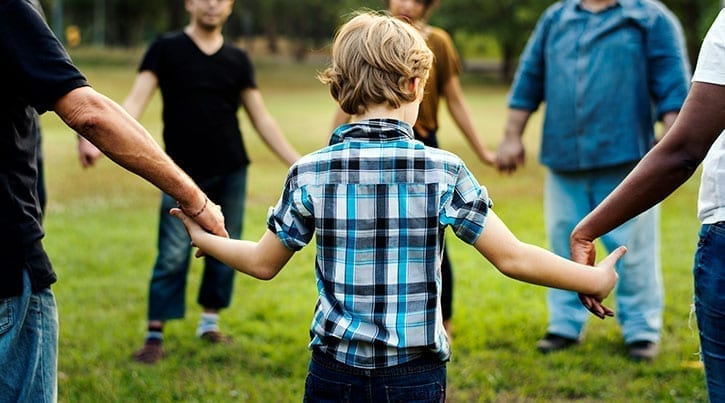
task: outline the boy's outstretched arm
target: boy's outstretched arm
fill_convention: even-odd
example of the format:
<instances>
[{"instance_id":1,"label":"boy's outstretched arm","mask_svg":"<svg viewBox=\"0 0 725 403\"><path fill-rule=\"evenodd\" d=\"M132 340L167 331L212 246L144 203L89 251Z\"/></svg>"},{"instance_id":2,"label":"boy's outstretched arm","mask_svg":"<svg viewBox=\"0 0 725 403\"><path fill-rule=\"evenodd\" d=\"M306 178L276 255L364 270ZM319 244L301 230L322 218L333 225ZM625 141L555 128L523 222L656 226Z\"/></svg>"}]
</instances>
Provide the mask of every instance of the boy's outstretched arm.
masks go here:
<instances>
[{"instance_id":1,"label":"boy's outstretched arm","mask_svg":"<svg viewBox=\"0 0 725 403\"><path fill-rule=\"evenodd\" d=\"M294 252L286 248L274 233L267 230L258 242L225 238L217 236L207 232L194 221L183 213L180 209L175 208L169 213L182 220L192 240L192 244L200 249L203 254L211 256L239 271L262 280L269 280L275 277L292 256Z\"/></svg>"},{"instance_id":2,"label":"boy's outstretched arm","mask_svg":"<svg viewBox=\"0 0 725 403\"><path fill-rule=\"evenodd\" d=\"M494 212L490 209L484 230L474 245L479 252L483 255L500 271L506 276L526 282L544 286L574 291L580 293L594 296L599 302L607 297L615 285L618 279L614 266L618 259L626 253L626 248L622 246L618 248L596 266L588 266L565 259L543 248L519 241ZM613 315L613 311L600 305L593 313L601 318Z\"/></svg>"}]
</instances>

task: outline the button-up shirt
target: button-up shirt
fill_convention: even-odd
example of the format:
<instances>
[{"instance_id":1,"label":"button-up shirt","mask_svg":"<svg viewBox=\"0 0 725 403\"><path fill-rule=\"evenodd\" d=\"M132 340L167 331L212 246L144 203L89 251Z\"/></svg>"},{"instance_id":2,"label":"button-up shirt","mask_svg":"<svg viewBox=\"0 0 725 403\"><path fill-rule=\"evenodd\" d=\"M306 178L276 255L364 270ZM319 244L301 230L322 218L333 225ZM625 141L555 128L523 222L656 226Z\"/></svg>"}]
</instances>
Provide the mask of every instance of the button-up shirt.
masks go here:
<instances>
[{"instance_id":1,"label":"button-up shirt","mask_svg":"<svg viewBox=\"0 0 725 403\"><path fill-rule=\"evenodd\" d=\"M591 12L582 8L579 0L566 0L550 6L541 17L522 55L509 98L509 108L535 111L543 101L546 105L540 157L542 163L553 170L574 171L612 166L639 160L654 143L654 122L667 112L680 110L689 88L690 67L686 55L681 27L671 12L660 3L652 0L620 0L612 6L599 12Z\"/></svg>"},{"instance_id":2,"label":"button-up shirt","mask_svg":"<svg viewBox=\"0 0 725 403\"><path fill-rule=\"evenodd\" d=\"M474 243L483 230L491 203L484 187L480 186L460 158L448 152L428 147L413 139L412 128L406 123L394 120L370 120L341 126L334 132L329 146L302 158L290 169L281 200L270 211L268 226L290 250L298 250L311 241L314 233L317 246L315 270L319 295L312 323L310 348L319 350L348 365L361 368L382 368L404 363L431 351L446 361L449 356L449 345L443 329L440 305L441 283L441 260L445 227L450 226L458 237L468 243Z\"/></svg>"}]
</instances>

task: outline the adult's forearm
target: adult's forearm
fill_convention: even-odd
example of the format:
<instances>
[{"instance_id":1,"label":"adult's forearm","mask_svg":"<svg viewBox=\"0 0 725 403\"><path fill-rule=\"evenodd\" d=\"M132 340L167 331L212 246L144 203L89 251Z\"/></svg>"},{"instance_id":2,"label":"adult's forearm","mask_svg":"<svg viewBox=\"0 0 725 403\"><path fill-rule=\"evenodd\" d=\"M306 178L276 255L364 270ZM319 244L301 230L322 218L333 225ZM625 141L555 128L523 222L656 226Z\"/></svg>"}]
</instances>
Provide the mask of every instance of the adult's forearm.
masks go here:
<instances>
[{"instance_id":1,"label":"adult's forearm","mask_svg":"<svg viewBox=\"0 0 725 403\"><path fill-rule=\"evenodd\" d=\"M72 91L57 102L54 109L68 125L96 146L113 161L147 180L179 201L185 211L192 212L199 211L205 202L205 195L195 184L165 153L159 145L145 129L119 105L87 86Z\"/></svg>"},{"instance_id":2,"label":"adult's forearm","mask_svg":"<svg viewBox=\"0 0 725 403\"><path fill-rule=\"evenodd\" d=\"M572 238L594 240L663 200L690 178L704 158L710 147L725 127L725 87L711 84L694 83L686 102L669 131L659 143L650 151L627 177L598 207L582 220L572 233Z\"/></svg>"}]
</instances>

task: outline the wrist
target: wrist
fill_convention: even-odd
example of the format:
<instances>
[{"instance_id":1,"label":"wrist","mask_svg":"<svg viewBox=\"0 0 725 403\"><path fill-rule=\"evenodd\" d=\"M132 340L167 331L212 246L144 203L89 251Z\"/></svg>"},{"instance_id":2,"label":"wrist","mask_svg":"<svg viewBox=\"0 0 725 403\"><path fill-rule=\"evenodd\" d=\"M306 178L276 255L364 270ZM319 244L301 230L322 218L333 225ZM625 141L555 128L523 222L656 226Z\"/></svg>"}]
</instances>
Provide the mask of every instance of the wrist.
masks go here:
<instances>
[{"instance_id":1,"label":"wrist","mask_svg":"<svg viewBox=\"0 0 725 403\"><path fill-rule=\"evenodd\" d=\"M177 203L177 204L184 214L193 219L197 217L203 213L207 208L209 201L208 197L204 193L204 198L203 202L200 207L193 209L186 206L182 206L181 203Z\"/></svg>"}]
</instances>

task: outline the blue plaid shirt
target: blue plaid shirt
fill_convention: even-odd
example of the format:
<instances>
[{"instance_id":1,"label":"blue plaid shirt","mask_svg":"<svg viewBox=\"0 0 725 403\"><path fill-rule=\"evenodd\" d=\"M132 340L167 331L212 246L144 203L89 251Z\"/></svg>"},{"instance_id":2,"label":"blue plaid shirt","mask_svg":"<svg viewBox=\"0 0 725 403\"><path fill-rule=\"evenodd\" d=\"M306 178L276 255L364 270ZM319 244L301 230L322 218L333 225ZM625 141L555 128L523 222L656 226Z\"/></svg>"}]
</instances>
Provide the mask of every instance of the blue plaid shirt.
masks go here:
<instances>
[{"instance_id":1,"label":"blue plaid shirt","mask_svg":"<svg viewBox=\"0 0 725 403\"><path fill-rule=\"evenodd\" d=\"M450 356L449 345L443 328L440 305L441 283L440 269L445 227L450 226L458 237L468 243L474 243L483 230L491 203L485 188L479 185L459 157L445 151L428 147L415 140L411 126L401 121L379 119L344 125L335 130L329 146L302 158L290 168L281 200L269 211L268 226L290 250L298 250L310 242L314 233L317 245L316 278L319 295L312 322L310 348L319 350L350 366L372 369L403 364L430 350L446 361Z\"/></svg>"}]
</instances>

